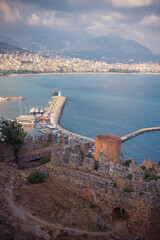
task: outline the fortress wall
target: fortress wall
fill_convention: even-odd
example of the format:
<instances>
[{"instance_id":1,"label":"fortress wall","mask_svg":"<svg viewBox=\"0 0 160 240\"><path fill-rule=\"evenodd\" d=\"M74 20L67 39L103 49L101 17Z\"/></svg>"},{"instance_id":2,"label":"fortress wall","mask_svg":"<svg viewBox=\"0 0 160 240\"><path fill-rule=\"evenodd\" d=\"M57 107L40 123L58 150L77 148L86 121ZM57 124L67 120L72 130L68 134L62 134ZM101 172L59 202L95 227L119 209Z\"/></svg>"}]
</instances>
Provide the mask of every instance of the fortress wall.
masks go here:
<instances>
[{"instance_id":1,"label":"fortress wall","mask_svg":"<svg viewBox=\"0 0 160 240\"><path fill-rule=\"evenodd\" d=\"M113 210L117 208L123 208L128 215L128 219L126 221L127 226L134 236L137 235L141 237L145 237L150 235L150 230L152 222L152 217L156 219L157 224L152 225L152 239L158 239L160 231L159 230L158 222L160 219L160 214L159 201L158 197L153 197L146 195L141 195L138 193L126 193L120 190L115 187L113 182L101 177L91 174L85 173L81 171L77 171L66 168L61 168L54 166L54 168L50 168L50 174L53 178L53 181L57 181L61 183L65 188L74 193L84 198L94 204L100 207L104 212L111 224L113 220Z\"/></svg>"},{"instance_id":2,"label":"fortress wall","mask_svg":"<svg viewBox=\"0 0 160 240\"><path fill-rule=\"evenodd\" d=\"M51 161L54 166L65 167L71 170L80 170L84 172L96 175L107 179L113 182L117 188L122 190L126 187L129 187L133 189L133 191L141 193L146 192L147 192L158 195L158 192L160 192L160 180L156 181L149 182L144 182L144 172L137 165L133 163L130 168L127 168L118 164L115 165L113 162L107 162L106 160L102 161L102 159L99 163L98 171L94 170L95 165L95 161L93 158L89 158L84 156L81 151L81 145L78 144L74 145L67 145L62 148L58 143L57 145L53 147L51 155ZM132 174L132 178L128 179L127 177L129 173Z\"/></svg>"}]
</instances>

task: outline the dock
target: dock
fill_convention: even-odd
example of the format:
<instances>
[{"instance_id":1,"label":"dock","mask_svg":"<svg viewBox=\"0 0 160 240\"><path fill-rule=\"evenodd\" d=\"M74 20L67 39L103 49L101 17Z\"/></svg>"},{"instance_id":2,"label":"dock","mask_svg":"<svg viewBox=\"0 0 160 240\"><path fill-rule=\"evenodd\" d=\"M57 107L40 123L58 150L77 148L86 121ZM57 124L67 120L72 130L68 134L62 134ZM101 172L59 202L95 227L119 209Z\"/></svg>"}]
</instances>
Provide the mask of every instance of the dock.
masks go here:
<instances>
[{"instance_id":1,"label":"dock","mask_svg":"<svg viewBox=\"0 0 160 240\"><path fill-rule=\"evenodd\" d=\"M0 96L0 101L13 100L24 100L24 98L20 96L21 97L13 97L9 96L9 97L4 96Z\"/></svg>"},{"instance_id":2,"label":"dock","mask_svg":"<svg viewBox=\"0 0 160 240\"><path fill-rule=\"evenodd\" d=\"M122 142L127 141L127 140L136 136L145 132L151 131L155 131L160 130L160 127L153 127L149 128L144 128L131 133L127 135L121 137Z\"/></svg>"}]
</instances>

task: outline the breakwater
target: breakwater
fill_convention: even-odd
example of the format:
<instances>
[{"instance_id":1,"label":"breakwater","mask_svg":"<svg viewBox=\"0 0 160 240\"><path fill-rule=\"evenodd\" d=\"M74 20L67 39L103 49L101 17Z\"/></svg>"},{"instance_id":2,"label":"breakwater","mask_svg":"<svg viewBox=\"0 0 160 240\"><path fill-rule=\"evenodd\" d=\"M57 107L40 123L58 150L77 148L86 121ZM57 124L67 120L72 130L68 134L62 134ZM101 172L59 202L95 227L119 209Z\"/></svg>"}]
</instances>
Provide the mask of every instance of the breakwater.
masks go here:
<instances>
[{"instance_id":1,"label":"breakwater","mask_svg":"<svg viewBox=\"0 0 160 240\"><path fill-rule=\"evenodd\" d=\"M122 142L127 141L127 140L136 136L145 132L151 131L155 131L160 130L160 127L153 127L149 128L144 128L131 133L127 135L121 137Z\"/></svg>"}]
</instances>

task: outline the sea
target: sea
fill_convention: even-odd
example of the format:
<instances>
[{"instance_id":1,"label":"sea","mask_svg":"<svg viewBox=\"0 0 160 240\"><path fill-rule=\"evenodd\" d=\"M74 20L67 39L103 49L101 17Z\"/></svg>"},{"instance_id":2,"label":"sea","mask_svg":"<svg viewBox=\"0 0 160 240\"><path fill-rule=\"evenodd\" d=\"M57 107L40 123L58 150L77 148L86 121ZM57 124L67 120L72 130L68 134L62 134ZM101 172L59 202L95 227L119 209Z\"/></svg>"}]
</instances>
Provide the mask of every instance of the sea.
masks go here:
<instances>
[{"instance_id":1,"label":"sea","mask_svg":"<svg viewBox=\"0 0 160 240\"><path fill-rule=\"evenodd\" d=\"M153 127L160 126L160 75L152 74L54 74L50 75L38 75L10 76L0 77L0 96L21 96L26 99L22 101L14 100L9 100L5 102L0 102L0 117L7 119L13 119L22 114L28 114L30 109L37 106L40 108L50 105L48 103L51 99L51 93L54 88L61 91L63 96L66 96L68 99L64 108L60 123L65 128L73 132L93 138L97 135L102 134L108 134L115 135L120 137L142 128ZM136 163L141 164L144 159L148 157L158 163L160 160L160 131L153 131L144 133L128 140L122 143L122 154L124 158L134 158Z\"/></svg>"}]
</instances>

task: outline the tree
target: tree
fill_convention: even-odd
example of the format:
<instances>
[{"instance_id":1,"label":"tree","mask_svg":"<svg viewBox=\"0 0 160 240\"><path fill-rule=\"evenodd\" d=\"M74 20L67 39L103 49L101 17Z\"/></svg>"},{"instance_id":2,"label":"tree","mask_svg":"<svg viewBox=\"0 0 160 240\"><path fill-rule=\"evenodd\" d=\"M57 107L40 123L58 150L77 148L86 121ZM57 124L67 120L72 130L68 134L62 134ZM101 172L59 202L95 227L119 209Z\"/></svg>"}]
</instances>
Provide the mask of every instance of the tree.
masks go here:
<instances>
[{"instance_id":1,"label":"tree","mask_svg":"<svg viewBox=\"0 0 160 240\"><path fill-rule=\"evenodd\" d=\"M23 129L21 124L20 124L15 120L12 121L8 120L4 120L2 117L0 121L0 126L1 138L3 142L8 144L11 145L12 149L14 150L16 162L18 164L17 154L18 150L23 142L25 137L27 134Z\"/></svg>"}]
</instances>

